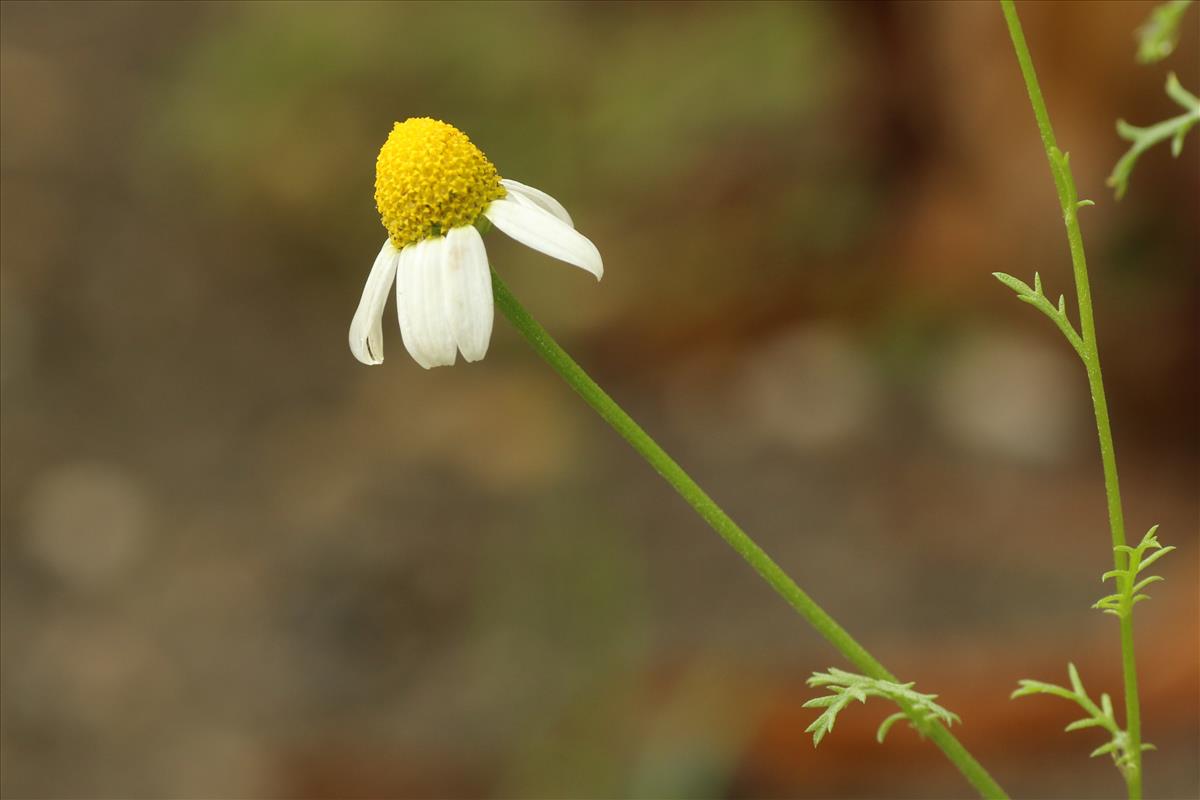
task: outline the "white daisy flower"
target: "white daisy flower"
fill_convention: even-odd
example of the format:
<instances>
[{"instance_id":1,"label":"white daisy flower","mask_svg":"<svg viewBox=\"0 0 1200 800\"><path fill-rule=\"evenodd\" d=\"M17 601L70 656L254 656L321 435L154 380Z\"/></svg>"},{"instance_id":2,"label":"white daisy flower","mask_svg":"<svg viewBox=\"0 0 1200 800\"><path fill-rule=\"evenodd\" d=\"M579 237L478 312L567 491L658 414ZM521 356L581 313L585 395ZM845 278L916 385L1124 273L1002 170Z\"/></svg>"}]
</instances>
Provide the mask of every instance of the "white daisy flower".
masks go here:
<instances>
[{"instance_id":1,"label":"white daisy flower","mask_svg":"<svg viewBox=\"0 0 1200 800\"><path fill-rule=\"evenodd\" d=\"M514 240L602 278L602 259L594 244L575 230L570 216L558 201L538 189L499 176L495 167L467 136L447 123L427 118L412 118L396 124L377 157L375 203L389 235L373 265L349 331L349 347L357 359L368 366L383 362L382 314L394 282L401 335L407 351L424 368L454 364L459 351L468 363L484 358L493 328L493 293L488 259L478 227L491 223Z\"/></svg>"}]
</instances>

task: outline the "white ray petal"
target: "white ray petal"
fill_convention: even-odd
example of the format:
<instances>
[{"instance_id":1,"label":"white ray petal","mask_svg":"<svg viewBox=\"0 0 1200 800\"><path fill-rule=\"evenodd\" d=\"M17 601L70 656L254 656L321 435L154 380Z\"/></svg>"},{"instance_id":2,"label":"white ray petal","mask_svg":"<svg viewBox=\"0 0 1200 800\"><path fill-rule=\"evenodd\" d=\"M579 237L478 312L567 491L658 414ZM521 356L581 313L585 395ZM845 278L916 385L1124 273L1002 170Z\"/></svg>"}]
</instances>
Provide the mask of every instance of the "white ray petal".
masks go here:
<instances>
[{"instance_id":1,"label":"white ray petal","mask_svg":"<svg viewBox=\"0 0 1200 800\"><path fill-rule=\"evenodd\" d=\"M430 255L425 259L422 283L429 350L432 354L433 366L448 366L456 363L457 349L450 318L445 307L445 284L449 259L452 251L446 237L432 238L427 249Z\"/></svg>"},{"instance_id":2,"label":"white ray petal","mask_svg":"<svg viewBox=\"0 0 1200 800\"><path fill-rule=\"evenodd\" d=\"M493 326L494 311L491 279L485 247L481 235L473 225L451 229L446 237L449 253L444 274L445 308L455 340L466 361L473 362L482 359L486 354Z\"/></svg>"},{"instance_id":3,"label":"white ray petal","mask_svg":"<svg viewBox=\"0 0 1200 800\"><path fill-rule=\"evenodd\" d=\"M388 239L383 245L369 273L360 301L349 330L349 346L356 359L365 364L376 365L383 362L382 314L396 274L399 252Z\"/></svg>"},{"instance_id":4,"label":"white ray petal","mask_svg":"<svg viewBox=\"0 0 1200 800\"><path fill-rule=\"evenodd\" d=\"M420 295L420 280L422 276L417 264L419 256L425 242L423 241L405 247L401 250L396 279L396 291L397 309L402 338L405 348L417 363L427 369L431 366L422 347L423 340L417 331L424 329L424 308L416 300Z\"/></svg>"},{"instance_id":5,"label":"white ray petal","mask_svg":"<svg viewBox=\"0 0 1200 800\"><path fill-rule=\"evenodd\" d=\"M519 199L527 199L537 206L547 211L574 228L573 220L563 205L553 197L541 190L510 179L501 179L501 184L514 196Z\"/></svg>"},{"instance_id":6,"label":"white ray petal","mask_svg":"<svg viewBox=\"0 0 1200 800\"><path fill-rule=\"evenodd\" d=\"M599 280L603 274L603 263L598 250L592 242L548 212L507 199L498 199L489 205L483 214L499 229L512 238L532 248L558 259L582 268L591 273Z\"/></svg>"},{"instance_id":7,"label":"white ray petal","mask_svg":"<svg viewBox=\"0 0 1200 800\"><path fill-rule=\"evenodd\" d=\"M424 368L452 365L456 358L456 346L444 305L443 276L448 249L445 238L432 238L409 246L402 251L397 277L397 299L402 337L409 354Z\"/></svg>"}]
</instances>

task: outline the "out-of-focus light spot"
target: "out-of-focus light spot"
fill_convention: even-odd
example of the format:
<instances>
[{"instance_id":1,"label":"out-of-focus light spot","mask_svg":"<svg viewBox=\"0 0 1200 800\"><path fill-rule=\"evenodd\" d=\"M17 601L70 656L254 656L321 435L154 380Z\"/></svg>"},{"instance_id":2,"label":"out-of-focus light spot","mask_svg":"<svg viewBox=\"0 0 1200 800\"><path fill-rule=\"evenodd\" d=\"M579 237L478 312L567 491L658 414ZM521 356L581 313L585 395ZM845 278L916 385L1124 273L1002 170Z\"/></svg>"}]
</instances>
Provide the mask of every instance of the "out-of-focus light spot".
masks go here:
<instances>
[{"instance_id":1,"label":"out-of-focus light spot","mask_svg":"<svg viewBox=\"0 0 1200 800\"><path fill-rule=\"evenodd\" d=\"M768 343L746 366L742 395L747 414L763 437L784 442L800 450L812 450L838 446L863 433L870 423L879 399L878 381L865 355L846 333L832 327L815 326L789 330Z\"/></svg>"},{"instance_id":2,"label":"out-of-focus light spot","mask_svg":"<svg viewBox=\"0 0 1200 800\"><path fill-rule=\"evenodd\" d=\"M34 484L28 503L27 548L36 560L63 581L78 587L87 587L107 583L121 576L144 549L150 524L149 502L143 487L115 464L73 462L49 472Z\"/></svg>"},{"instance_id":3,"label":"out-of-focus light spot","mask_svg":"<svg viewBox=\"0 0 1200 800\"><path fill-rule=\"evenodd\" d=\"M1074 419L1082 407L1072 382L1081 381L1081 368L1073 362L1068 348L1052 349L1050 345L1023 337L990 335L969 340L950 356L932 383L931 401L938 425L949 438L961 446L999 457L1032 462L1050 462L1062 459L1071 442Z\"/></svg>"}]
</instances>

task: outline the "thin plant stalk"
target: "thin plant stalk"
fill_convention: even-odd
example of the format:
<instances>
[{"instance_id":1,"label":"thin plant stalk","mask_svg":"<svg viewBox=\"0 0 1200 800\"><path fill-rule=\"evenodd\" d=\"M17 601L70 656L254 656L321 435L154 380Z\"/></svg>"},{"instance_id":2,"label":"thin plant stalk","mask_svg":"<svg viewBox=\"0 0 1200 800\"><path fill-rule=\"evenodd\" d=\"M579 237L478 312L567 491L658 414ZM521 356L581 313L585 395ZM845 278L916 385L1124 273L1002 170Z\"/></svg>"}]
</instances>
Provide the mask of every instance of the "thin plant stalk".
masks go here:
<instances>
[{"instance_id":1,"label":"thin plant stalk","mask_svg":"<svg viewBox=\"0 0 1200 800\"><path fill-rule=\"evenodd\" d=\"M679 494L713 530L721 536L776 592L849 661L866 676L894 682L898 680L791 579L701 488L574 360L522 306L494 271L492 276L495 304L533 348L592 409L634 448ZM935 721L926 721L907 704L900 705L922 732L932 740L984 798L1006 798L1005 792L947 728Z\"/></svg>"},{"instance_id":2,"label":"thin plant stalk","mask_svg":"<svg viewBox=\"0 0 1200 800\"><path fill-rule=\"evenodd\" d=\"M1125 545L1125 527L1112 434L1098 351L1094 317L1084 248L1078 220L1079 201L1071 173L1061 156L1013 0L1000 0L1002 9L1055 183L1068 238L1079 311L1082 346L1081 358L1085 367L1094 407L1104 478L1115 569L1126 569L1128 556L1120 547ZM1133 632L1132 613L1120 617L1120 635L1123 667L1126 726L1132 763L1124 774L1130 800L1140 800L1142 793L1142 755L1139 695Z\"/></svg>"}]
</instances>

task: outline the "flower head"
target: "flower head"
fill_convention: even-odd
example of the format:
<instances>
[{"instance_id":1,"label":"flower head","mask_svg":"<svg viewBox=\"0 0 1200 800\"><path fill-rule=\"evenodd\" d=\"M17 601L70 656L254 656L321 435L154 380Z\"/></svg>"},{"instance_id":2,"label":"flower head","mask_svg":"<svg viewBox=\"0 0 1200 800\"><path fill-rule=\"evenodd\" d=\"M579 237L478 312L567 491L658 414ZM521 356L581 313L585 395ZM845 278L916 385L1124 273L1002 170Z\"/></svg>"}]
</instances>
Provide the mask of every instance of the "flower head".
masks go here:
<instances>
[{"instance_id":1,"label":"flower head","mask_svg":"<svg viewBox=\"0 0 1200 800\"><path fill-rule=\"evenodd\" d=\"M383 360L381 315L394 282L402 339L410 355L425 368L453 364L459 351L468 362L485 356L493 324L493 299L489 264L478 225L483 217L516 241L602 277L602 260L593 243L575 231L570 215L554 198L532 187L499 177L496 168L465 134L447 123L427 118L413 118L396 124L380 151L376 166L375 201L388 236L369 274L360 303L350 328L349 341L353 354L364 364L379 364Z\"/></svg>"},{"instance_id":2,"label":"flower head","mask_svg":"<svg viewBox=\"0 0 1200 800\"><path fill-rule=\"evenodd\" d=\"M399 248L459 227L473 224L490 202L505 196L496 168L465 134L445 123L427 118L415 118L395 125L378 156L375 186L375 199L382 221L394 246Z\"/></svg>"}]
</instances>

